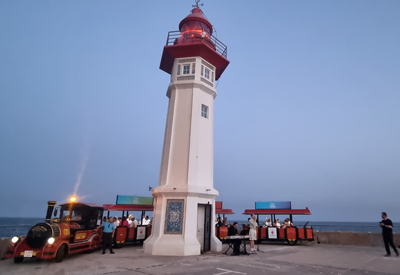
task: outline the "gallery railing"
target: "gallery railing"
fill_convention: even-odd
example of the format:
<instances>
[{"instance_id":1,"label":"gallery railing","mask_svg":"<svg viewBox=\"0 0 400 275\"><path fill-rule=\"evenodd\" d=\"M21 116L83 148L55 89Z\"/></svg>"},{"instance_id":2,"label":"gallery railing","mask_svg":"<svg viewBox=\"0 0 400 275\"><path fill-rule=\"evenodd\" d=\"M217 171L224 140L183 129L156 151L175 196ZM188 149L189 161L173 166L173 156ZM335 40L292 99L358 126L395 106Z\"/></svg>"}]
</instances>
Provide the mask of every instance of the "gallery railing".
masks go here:
<instances>
[{"instance_id":1,"label":"gallery railing","mask_svg":"<svg viewBox=\"0 0 400 275\"><path fill-rule=\"evenodd\" d=\"M214 36L213 35L205 37L201 35L196 35L195 37L191 37L191 36L187 38L183 35L182 36L180 31L171 31L168 33L166 45L168 46L177 44L179 39L180 40L185 41L185 43L190 42L197 43L200 41L208 45L216 50L216 52L223 56L223 57L227 58L227 46L224 44Z\"/></svg>"}]
</instances>

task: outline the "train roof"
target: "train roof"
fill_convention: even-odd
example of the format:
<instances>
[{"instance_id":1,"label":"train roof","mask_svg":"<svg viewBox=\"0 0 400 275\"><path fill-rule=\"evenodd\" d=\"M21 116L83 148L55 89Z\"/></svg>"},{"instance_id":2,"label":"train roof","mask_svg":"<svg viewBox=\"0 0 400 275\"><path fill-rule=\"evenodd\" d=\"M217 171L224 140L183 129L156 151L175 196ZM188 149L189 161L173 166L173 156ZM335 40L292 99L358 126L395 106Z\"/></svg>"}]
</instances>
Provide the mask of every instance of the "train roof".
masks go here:
<instances>
[{"instance_id":1,"label":"train roof","mask_svg":"<svg viewBox=\"0 0 400 275\"><path fill-rule=\"evenodd\" d=\"M233 209L217 209L216 207L215 212L217 214L236 214L231 210Z\"/></svg>"},{"instance_id":2,"label":"train roof","mask_svg":"<svg viewBox=\"0 0 400 275\"><path fill-rule=\"evenodd\" d=\"M85 206L95 208L104 208L103 206L96 204L92 203L76 202L70 202L68 203L60 204L60 206L72 205L77 206Z\"/></svg>"},{"instance_id":3,"label":"train roof","mask_svg":"<svg viewBox=\"0 0 400 275\"><path fill-rule=\"evenodd\" d=\"M236 214L231 210L233 209L224 209L222 208L223 202L221 201L216 201L215 204L215 214L224 214L222 215L229 214Z\"/></svg>"},{"instance_id":4,"label":"train roof","mask_svg":"<svg viewBox=\"0 0 400 275\"><path fill-rule=\"evenodd\" d=\"M307 206L305 209L246 209L243 214L248 215L254 214L257 215L311 215L311 213Z\"/></svg>"},{"instance_id":5,"label":"train roof","mask_svg":"<svg viewBox=\"0 0 400 275\"><path fill-rule=\"evenodd\" d=\"M104 206L103 206L105 211L152 211L154 210L154 206L152 205L126 205L108 204L104 204Z\"/></svg>"}]
</instances>

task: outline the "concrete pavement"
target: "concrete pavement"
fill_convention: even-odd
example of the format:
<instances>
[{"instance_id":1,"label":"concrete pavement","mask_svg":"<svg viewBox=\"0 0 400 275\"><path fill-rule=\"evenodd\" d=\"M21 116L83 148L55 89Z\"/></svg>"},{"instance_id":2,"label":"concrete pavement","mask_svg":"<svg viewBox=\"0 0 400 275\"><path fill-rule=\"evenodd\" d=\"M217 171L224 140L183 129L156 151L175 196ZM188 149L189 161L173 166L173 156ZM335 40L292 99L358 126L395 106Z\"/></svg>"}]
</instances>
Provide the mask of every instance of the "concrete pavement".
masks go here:
<instances>
[{"instance_id":1,"label":"concrete pavement","mask_svg":"<svg viewBox=\"0 0 400 275\"><path fill-rule=\"evenodd\" d=\"M278 245L260 245L260 252L247 256L227 256L221 253L208 253L200 256L178 257L149 256L143 254L142 246L126 246L121 249L116 249L116 255L105 254L101 256L101 250L90 254L80 254L68 257L61 263L56 263L52 261L42 261L34 259L26 259L20 264L14 264L12 260L6 260L0 261L0 274L16 274L20 275L29 274L58 274L63 275L92 274L141 275L146 274L159 275L163 274L224 275L257 274L341 274L345 275L376 274L400 274L400 258L393 255L389 258L382 257L385 253L384 247L366 247L309 244L296 246Z\"/></svg>"}]
</instances>

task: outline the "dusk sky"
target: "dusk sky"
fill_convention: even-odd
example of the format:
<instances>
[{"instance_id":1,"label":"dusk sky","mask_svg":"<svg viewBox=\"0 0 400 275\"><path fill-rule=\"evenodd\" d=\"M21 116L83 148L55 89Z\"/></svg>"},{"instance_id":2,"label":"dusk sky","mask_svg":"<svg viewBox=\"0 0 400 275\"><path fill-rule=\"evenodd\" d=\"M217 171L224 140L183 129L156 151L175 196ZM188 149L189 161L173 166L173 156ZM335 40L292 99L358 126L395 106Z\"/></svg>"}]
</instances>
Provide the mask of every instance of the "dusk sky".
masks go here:
<instances>
[{"instance_id":1,"label":"dusk sky","mask_svg":"<svg viewBox=\"0 0 400 275\"><path fill-rule=\"evenodd\" d=\"M255 201L292 201L293 208L310 208L312 216L295 219L318 221L380 221L380 212L385 211L394 222L400 222L400 1L351 0L321 1L218 1L204 0L202 9L217 31L215 35L227 46L230 63L218 83L214 109L214 186L219 192L225 208L232 208L236 215L229 220L248 218L241 214L246 209L253 209ZM116 195L151 196L147 186L157 187L158 182L168 102L166 93L171 76L158 68L168 32L178 30L179 22L189 14L194 1L110 1L94 0L44 1L0 0L0 217L44 217L48 199L64 203L76 188L79 200L101 204L115 202Z\"/></svg>"}]
</instances>

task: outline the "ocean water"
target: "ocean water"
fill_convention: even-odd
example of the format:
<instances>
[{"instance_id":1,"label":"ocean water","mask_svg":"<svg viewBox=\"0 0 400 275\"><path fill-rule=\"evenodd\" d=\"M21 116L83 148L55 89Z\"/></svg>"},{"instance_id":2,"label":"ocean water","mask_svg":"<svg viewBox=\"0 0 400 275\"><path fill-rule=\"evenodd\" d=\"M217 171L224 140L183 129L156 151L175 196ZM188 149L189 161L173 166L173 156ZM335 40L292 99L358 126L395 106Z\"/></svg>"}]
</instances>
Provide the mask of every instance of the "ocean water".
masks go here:
<instances>
[{"instance_id":1,"label":"ocean water","mask_svg":"<svg viewBox=\"0 0 400 275\"><path fill-rule=\"evenodd\" d=\"M334 231L357 232L362 232L381 233L381 229L378 222L322 222L312 221L307 224L312 226L315 231ZM17 235L26 235L31 227L37 223L44 222L44 218L0 218L0 237L11 237ZM394 227L393 229L394 233L400 233L400 223L394 223ZM306 222L302 222L294 222L294 225L298 227L303 227ZM242 224L246 223L248 221L238 220L240 230L242 228ZM234 222L236 220L229 220L230 222Z\"/></svg>"},{"instance_id":2,"label":"ocean water","mask_svg":"<svg viewBox=\"0 0 400 275\"><path fill-rule=\"evenodd\" d=\"M45 218L0 218L0 237L11 237L17 235L26 235L31 227L36 224L40 222L44 222Z\"/></svg>"}]
</instances>

